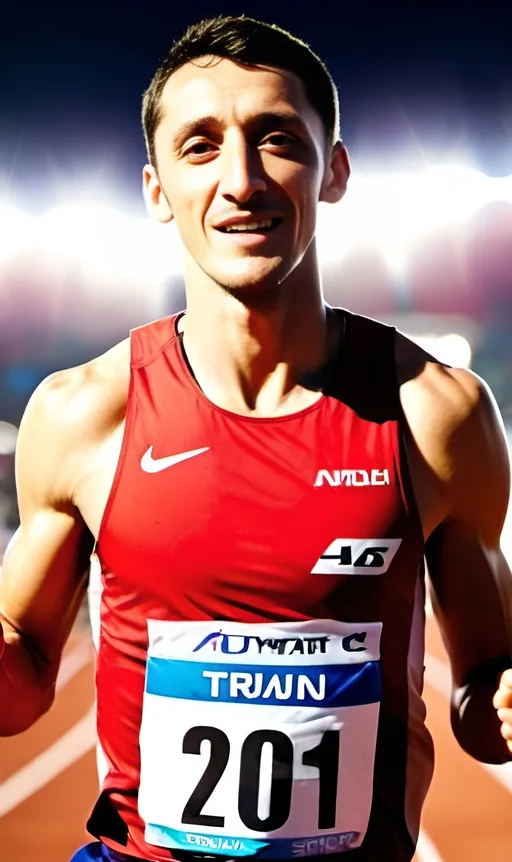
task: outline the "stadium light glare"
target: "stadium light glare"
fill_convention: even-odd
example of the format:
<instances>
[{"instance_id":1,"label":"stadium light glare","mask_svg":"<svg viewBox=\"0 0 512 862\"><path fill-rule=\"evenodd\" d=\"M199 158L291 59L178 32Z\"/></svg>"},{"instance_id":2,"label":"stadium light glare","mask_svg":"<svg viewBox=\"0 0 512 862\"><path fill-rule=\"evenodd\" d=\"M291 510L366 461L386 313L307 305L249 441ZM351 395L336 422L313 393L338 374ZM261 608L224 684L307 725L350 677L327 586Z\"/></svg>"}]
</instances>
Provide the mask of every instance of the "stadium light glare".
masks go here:
<instances>
[{"instance_id":1,"label":"stadium light glare","mask_svg":"<svg viewBox=\"0 0 512 862\"><path fill-rule=\"evenodd\" d=\"M0 202L0 261L5 260L22 250L31 244L32 238L33 220L28 216L20 212L9 204L5 202Z\"/></svg>"},{"instance_id":2,"label":"stadium light glare","mask_svg":"<svg viewBox=\"0 0 512 862\"><path fill-rule=\"evenodd\" d=\"M430 353L441 362L456 367L470 368L472 359L472 351L470 343L465 337L458 333L448 333L441 335L437 335L411 336L413 340Z\"/></svg>"},{"instance_id":3,"label":"stadium light glare","mask_svg":"<svg viewBox=\"0 0 512 862\"><path fill-rule=\"evenodd\" d=\"M512 204L512 175L501 178L488 178L493 189L493 200L502 200Z\"/></svg>"},{"instance_id":4,"label":"stadium light glare","mask_svg":"<svg viewBox=\"0 0 512 862\"><path fill-rule=\"evenodd\" d=\"M172 256L164 257L165 244L160 231L150 220L136 219L104 205L85 202L54 207L43 216L38 241L44 249L64 258L73 258L80 262L92 291L102 292L105 287L101 280L109 280L109 291L113 290L123 294L126 290L125 278L129 281L158 282L173 270Z\"/></svg>"},{"instance_id":5,"label":"stadium light glare","mask_svg":"<svg viewBox=\"0 0 512 862\"><path fill-rule=\"evenodd\" d=\"M396 279L405 278L409 256L414 245L425 233L465 220L486 203L500 200L512 203L512 175L500 178L489 177L469 165L435 164L419 170L355 173L351 179L345 199L335 206L323 205L319 208L317 242L322 264L339 262L349 251L373 248L385 259L391 275ZM23 249L40 248L61 259L76 261L89 276L104 276L122 284L122 276L145 282L159 282L182 271L182 248L175 226L158 225L149 219L133 218L84 194L83 201L57 205L39 217L28 217L0 200L0 262Z\"/></svg>"},{"instance_id":6,"label":"stadium light glare","mask_svg":"<svg viewBox=\"0 0 512 862\"><path fill-rule=\"evenodd\" d=\"M336 263L344 257L355 243L355 238L353 232L351 234L351 223L346 216L346 210L341 207L331 207L326 204L321 204L318 210L316 225L317 229L316 240L319 257L323 264Z\"/></svg>"},{"instance_id":7,"label":"stadium light glare","mask_svg":"<svg viewBox=\"0 0 512 862\"><path fill-rule=\"evenodd\" d=\"M158 282L183 272L183 247L175 223L163 225L153 221L149 219L140 222L141 237L142 241L140 249L140 268L145 277Z\"/></svg>"},{"instance_id":8,"label":"stadium light glare","mask_svg":"<svg viewBox=\"0 0 512 862\"><path fill-rule=\"evenodd\" d=\"M38 239L42 247L63 255L84 253L88 256L98 255L102 258L108 258L110 249L117 246L124 230L133 232L133 220L119 211L87 202L79 204L55 206L41 216ZM127 241L131 238L126 236Z\"/></svg>"},{"instance_id":9,"label":"stadium light glare","mask_svg":"<svg viewBox=\"0 0 512 862\"><path fill-rule=\"evenodd\" d=\"M365 232L369 229L377 238L384 236L384 243L392 236L407 242L421 234L467 218L477 209L492 199L497 190L485 175L471 168L439 165L426 168L420 171L384 175L365 176L358 199L358 221Z\"/></svg>"},{"instance_id":10,"label":"stadium light glare","mask_svg":"<svg viewBox=\"0 0 512 862\"><path fill-rule=\"evenodd\" d=\"M451 165L438 165L429 167L425 171L422 193L429 202L430 214L433 221L439 220L441 225L460 221L468 218L479 208L495 199L500 194L503 184L499 179L497 184L490 177L471 167Z\"/></svg>"},{"instance_id":11,"label":"stadium light glare","mask_svg":"<svg viewBox=\"0 0 512 862\"><path fill-rule=\"evenodd\" d=\"M318 247L322 249L329 247L329 258L339 260L341 255L338 251L341 242L343 249L372 245L377 246L392 276L397 280L404 279L410 254L414 245L422 235L465 220L482 206L494 200L512 198L512 176L503 178L491 178L471 167L462 165L441 164L426 167L421 170L355 175L351 181L349 191L341 205L333 208L337 212L331 220L325 219L328 235Z\"/></svg>"}]
</instances>

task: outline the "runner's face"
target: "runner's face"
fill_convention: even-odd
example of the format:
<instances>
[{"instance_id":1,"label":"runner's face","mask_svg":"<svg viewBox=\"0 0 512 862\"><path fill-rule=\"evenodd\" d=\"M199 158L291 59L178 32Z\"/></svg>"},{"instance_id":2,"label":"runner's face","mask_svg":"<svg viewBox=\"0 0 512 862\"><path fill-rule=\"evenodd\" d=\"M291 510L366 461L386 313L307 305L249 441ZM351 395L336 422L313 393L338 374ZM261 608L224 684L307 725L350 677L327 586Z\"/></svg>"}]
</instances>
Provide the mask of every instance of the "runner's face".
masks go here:
<instances>
[{"instance_id":1,"label":"runner's face","mask_svg":"<svg viewBox=\"0 0 512 862\"><path fill-rule=\"evenodd\" d=\"M162 120L154 136L158 173L147 167L145 171L146 198L155 216L164 222L174 218L189 257L213 281L233 291L276 286L300 264L314 235L317 205L326 179L325 136L321 120L306 98L302 82L293 73L271 68L244 68L227 59L215 60L209 66L206 59L186 64L169 77L162 94ZM237 226L249 226L248 230L233 230Z\"/></svg>"}]
</instances>

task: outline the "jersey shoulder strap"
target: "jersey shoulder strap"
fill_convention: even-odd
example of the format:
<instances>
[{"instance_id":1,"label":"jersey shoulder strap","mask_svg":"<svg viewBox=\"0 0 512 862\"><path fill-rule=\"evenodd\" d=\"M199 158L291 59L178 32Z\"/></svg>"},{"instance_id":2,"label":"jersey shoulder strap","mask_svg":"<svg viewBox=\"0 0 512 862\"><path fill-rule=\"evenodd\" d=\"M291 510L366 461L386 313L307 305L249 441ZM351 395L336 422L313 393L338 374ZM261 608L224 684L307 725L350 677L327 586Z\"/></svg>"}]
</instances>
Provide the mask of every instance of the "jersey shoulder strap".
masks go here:
<instances>
[{"instance_id":1,"label":"jersey shoulder strap","mask_svg":"<svg viewBox=\"0 0 512 862\"><path fill-rule=\"evenodd\" d=\"M131 330L130 334L131 368L140 368L148 365L170 345L177 338L175 325L178 314L156 320Z\"/></svg>"},{"instance_id":2,"label":"jersey shoulder strap","mask_svg":"<svg viewBox=\"0 0 512 862\"><path fill-rule=\"evenodd\" d=\"M395 353L395 341L396 331L394 327L364 316L344 312L344 336L336 374L333 383L335 391L327 393L339 398L363 418L380 424L387 421L397 421L401 415L399 388L396 372Z\"/></svg>"}]
</instances>

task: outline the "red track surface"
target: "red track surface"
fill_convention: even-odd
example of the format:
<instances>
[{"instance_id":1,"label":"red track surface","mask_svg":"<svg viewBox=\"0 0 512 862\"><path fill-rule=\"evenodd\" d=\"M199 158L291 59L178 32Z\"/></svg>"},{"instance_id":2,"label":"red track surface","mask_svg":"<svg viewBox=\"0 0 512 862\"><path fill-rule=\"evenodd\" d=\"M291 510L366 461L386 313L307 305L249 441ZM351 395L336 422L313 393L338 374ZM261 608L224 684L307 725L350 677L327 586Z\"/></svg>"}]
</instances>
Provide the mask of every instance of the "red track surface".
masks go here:
<instances>
[{"instance_id":1,"label":"red track surface","mask_svg":"<svg viewBox=\"0 0 512 862\"><path fill-rule=\"evenodd\" d=\"M60 739L85 716L93 703L93 656L91 648L84 667L73 675L61 689L53 709L27 732L13 739L0 739L0 816L0 851L0 862L68 862L76 848L87 841L84 824L96 794L96 772L95 755L92 748L56 773L54 777L46 781L48 764L35 759ZM424 813L423 830L433 843L435 850L425 845L417 857L420 862L510 862L512 855L512 773L505 767L510 778L510 790L459 749L450 731L448 704L445 696L427 683L425 693L428 709L428 722L436 743L436 771ZM84 751L92 740L92 725L82 721L74 738L59 749L76 754L80 740ZM435 625L429 621L427 644L428 652L436 658L446 661ZM70 643L67 653L69 668L80 649L78 636ZM40 789L33 790L39 775ZM30 763L30 769L20 773Z\"/></svg>"}]
</instances>

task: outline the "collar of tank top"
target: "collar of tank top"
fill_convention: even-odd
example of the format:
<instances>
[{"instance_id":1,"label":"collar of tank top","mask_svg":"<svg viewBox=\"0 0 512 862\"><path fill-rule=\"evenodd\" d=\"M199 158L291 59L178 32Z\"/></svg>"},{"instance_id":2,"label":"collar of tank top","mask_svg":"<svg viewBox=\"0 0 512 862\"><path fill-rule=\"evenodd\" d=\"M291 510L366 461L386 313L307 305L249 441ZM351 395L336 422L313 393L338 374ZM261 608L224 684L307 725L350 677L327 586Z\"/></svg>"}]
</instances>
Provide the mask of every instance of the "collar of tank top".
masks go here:
<instances>
[{"instance_id":1,"label":"collar of tank top","mask_svg":"<svg viewBox=\"0 0 512 862\"><path fill-rule=\"evenodd\" d=\"M339 369L339 365L344 351L346 340L346 323L347 319L346 315L342 309L333 309L327 306L327 315L335 315L341 317L342 321L341 335L336 349L333 354L321 368L308 372L302 376L300 383L304 388L318 391L326 389L333 378L335 371ZM195 376L188 358L186 352L183 341L184 331L185 311L178 318L176 322L176 331L181 344L182 351L190 372L195 380Z\"/></svg>"}]
</instances>

